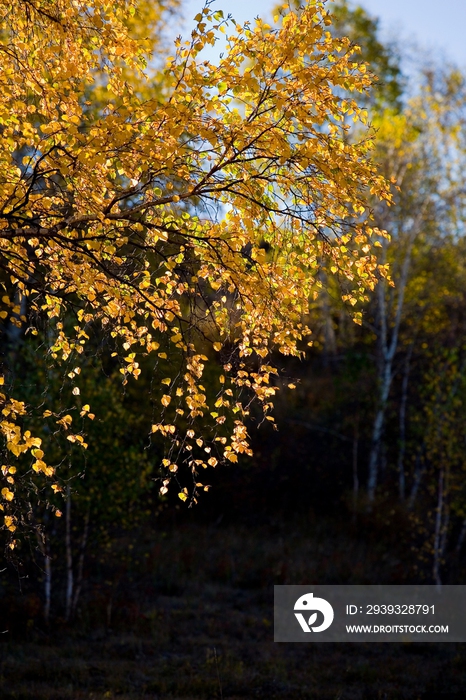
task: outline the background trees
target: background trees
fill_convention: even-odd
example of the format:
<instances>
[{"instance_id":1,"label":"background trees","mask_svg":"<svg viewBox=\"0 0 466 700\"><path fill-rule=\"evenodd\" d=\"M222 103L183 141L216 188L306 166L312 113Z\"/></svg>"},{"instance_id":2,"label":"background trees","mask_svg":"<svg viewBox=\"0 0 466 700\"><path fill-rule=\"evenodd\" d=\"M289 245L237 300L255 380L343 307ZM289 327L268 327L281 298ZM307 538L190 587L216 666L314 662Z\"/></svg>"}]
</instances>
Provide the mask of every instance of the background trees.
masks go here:
<instances>
[{"instance_id":1,"label":"background trees","mask_svg":"<svg viewBox=\"0 0 466 700\"><path fill-rule=\"evenodd\" d=\"M380 525L390 549L389 528L395 527L417 567L404 575L438 581L455 576L466 530L463 481L464 401L464 78L456 69L423 68L410 84L402 74L397 48L382 45L376 23L361 9L334 2L332 20L320 4L277 14L273 28L260 21L243 28L208 6L197 14L189 41L180 40L165 65L164 20L176 5L119 3L18 3L3 7L4 64L0 177L3 398L2 510L6 542L26 558L25 535L44 574L39 588L44 614L74 618L92 563L129 528L150 526L168 503L178 519L177 505L191 505L205 492L202 518L280 521L311 510L365 532ZM204 60L202 50L225 31L229 48L216 66ZM374 89L366 60L379 79Z\"/></svg>"}]
</instances>

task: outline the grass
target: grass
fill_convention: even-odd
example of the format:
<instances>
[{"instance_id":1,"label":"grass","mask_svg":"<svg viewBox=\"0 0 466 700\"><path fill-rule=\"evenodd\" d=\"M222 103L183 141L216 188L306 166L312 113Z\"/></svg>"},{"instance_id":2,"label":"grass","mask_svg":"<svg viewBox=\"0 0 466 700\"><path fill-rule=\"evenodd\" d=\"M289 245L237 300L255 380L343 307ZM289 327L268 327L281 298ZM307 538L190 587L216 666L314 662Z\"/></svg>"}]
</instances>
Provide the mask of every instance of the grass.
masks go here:
<instances>
[{"instance_id":1,"label":"grass","mask_svg":"<svg viewBox=\"0 0 466 700\"><path fill-rule=\"evenodd\" d=\"M289 529L196 526L156 534L150 533L120 537L106 558L88 562L88 574L78 619L69 627L57 616L50 630L41 627L37 604L37 592L25 589L23 623L15 626L15 617L8 622L8 600L4 595L1 624L10 624L10 633L2 635L0 647L0 697L4 700L100 700L104 698L167 700L270 700L397 700L431 698L466 697L466 653L461 644L274 644L273 639L273 583L405 583L408 570L395 548L387 555L370 539L351 537L329 527Z\"/></svg>"}]
</instances>

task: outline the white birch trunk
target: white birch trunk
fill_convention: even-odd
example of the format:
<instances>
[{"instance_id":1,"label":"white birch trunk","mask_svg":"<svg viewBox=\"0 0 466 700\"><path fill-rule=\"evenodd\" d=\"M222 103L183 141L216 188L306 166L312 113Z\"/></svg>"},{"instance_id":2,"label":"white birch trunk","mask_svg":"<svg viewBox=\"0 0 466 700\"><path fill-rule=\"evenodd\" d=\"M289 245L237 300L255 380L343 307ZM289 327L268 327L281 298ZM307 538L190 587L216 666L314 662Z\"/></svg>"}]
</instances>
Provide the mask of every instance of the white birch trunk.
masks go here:
<instances>
[{"instance_id":1,"label":"white birch trunk","mask_svg":"<svg viewBox=\"0 0 466 700\"><path fill-rule=\"evenodd\" d=\"M413 348L413 344L411 344L406 359L403 376L401 402L400 406L399 423L400 439L398 459L399 491L400 500L404 502L406 493L406 484L404 462L404 458L406 447L406 418L407 400L410 364Z\"/></svg>"},{"instance_id":2,"label":"white birch trunk","mask_svg":"<svg viewBox=\"0 0 466 700\"><path fill-rule=\"evenodd\" d=\"M67 485L66 510L66 529L65 536L66 558L67 581L66 592L66 600L65 617L66 621L69 621L71 617L73 596L73 562L71 536L71 496L70 487Z\"/></svg>"},{"instance_id":3,"label":"white birch trunk","mask_svg":"<svg viewBox=\"0 0 466 700\"><path fill-rule=\"evenodd\" d=\"M418 451L415 462L415 469L414 478L410 494L408 501L408 508L410 511L413 507L416 500L419 489L421 483L422 477L425 471L425 468L420 455Z\"/></svg>"},{"instance_id":4,"label":"white birch trunk","mask_svg":"<svg viewBox=\"0 0 466 700\"><path fill-rule=\"evenodd\" d=\"M379 372L379 389L378 404L372 430L371 451L370 450L367 490L369 506L370 510L375 497L378 478L380 448L385 420L388 398L393 378L393 363L398 345L398 340L404 302L404 298L408 277L411 259L411 253L417 228L416 224L411 233L402 267L400 279L397 286L398 296L394 322L389 341L388 334L388 322L385 298L385 284L381 281L378 286L379 316L380 322L379 344L381 358Z\"/></svg>"},{"instance_id":5,"label":"white birch trunk","mask_svg":"<svg viewBox=\"0 0 466 700\"><path fill-rule=\"evenodd\" d=\"M52 568L50 550L49 544L46 538L45 533L38 525L35 525L36 536L40 552L44 560L44 605L43 610L44 620L47 626L49 624L51 607L52 574Z\"/></svg>"},{"instance_id":6,"label":"white birch trunk","mask_svg":"<svg viewBox=\"0 0 466 700\"><path fill-rule=\"evenodd\" d=\"M82 588L83 580L83 573L84 559L89 529L90 513L90 507L88 507L85 518L78 562L76 583L72 603L72 609L71 611L73 618L76 612L78 603Z\"/></svg>"}]
</instances>

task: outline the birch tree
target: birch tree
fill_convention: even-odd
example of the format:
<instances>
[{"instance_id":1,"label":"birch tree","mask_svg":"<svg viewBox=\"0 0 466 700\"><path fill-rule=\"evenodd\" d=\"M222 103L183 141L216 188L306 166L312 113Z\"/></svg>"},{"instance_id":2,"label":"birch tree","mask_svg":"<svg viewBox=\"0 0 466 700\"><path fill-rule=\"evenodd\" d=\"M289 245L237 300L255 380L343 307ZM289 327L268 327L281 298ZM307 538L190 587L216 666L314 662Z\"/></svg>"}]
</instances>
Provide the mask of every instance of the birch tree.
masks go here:
<instances>
[{"instance_id":1,"label":"birch tree","mask_svg":"<svg viewBox=\"0 0 466 700\"><path fill-rule=\"evenodd\" d=\"M464 205L465 190L463 176L466 152L461 134L464 111L464 85L458 73L454 72L433 76L427 72L423 79L422 95L412 99L404 113L397 115L390 111L382 114L378 120L381 165L386 176L396 183L394 194L394 205L390 210L382 205L376 209L376 223L390 232L391 240L381 239L381 261L391 264L393 287L382 280L375 292L375 320L371 329L377 336L377 373L378 383L369 459L367 490L369 503L375 498L382 441L389 396L396 370L396 357L399 350L401 329L409 316L409 330L404 334L408 346L414 341L417 327L422 323L422 313L415 315L420 292L418 270L422 277L422 261L420 266L412 259L425 260L426 251L433 249L443 240L463 232L462 212ZM407 294L409 298L409 310L406 309Z\"/></svg>"},{"instance_id":2,"label":"birch tree","mask_svg":"<svg viewBox=\"0 0 466 700\"><path fill-rule=\"evenodd\" d=\"M270 351L299 355L311 332L305 322L310 302L319 295L318 262L325 257L332 273L346 280L345 300L352 304L365 297L385 271L373 252L371 240L379 236L371 219L368 196L390 202L391 195L372 161L373 134L358 99L371 87L371 79L348 37L334 38L328 30L332 21L322 2L310 2L302 9L289 12L275 28L260 20L241 26L209 6L199 9L188 40L178 39L160 75L159 88L151 98L146 70L152 59L146 42L131 33L131 20L138 11L136 0L56 0L16 0L1 3L2 69L2 100L0 104L0 265L4 290L0 318L33 334L47 321L49 343L41 350L62 365L71 403L64 413L42 404L42 414L70 443L87 448L86 430L78 430L75 416L93 413L80 388L80 359L96 329L107 334L109 351L120 360L122 384L139 379L143 357L150 355L161 392L159 418L147 427L148 434L162 436L167 452L159 465L163 495L173 480L181 500L193 503L205 487L204 469L250 452L246 424L251 399L259 402L266 418L271 420L274 366ZM53 489L60 489L58 469L47 458L43 433L27 428L32 407L25 404L5 370L1 430L4 440L3 525L13 533L21 513L15 497L14 480L31 470L48 478ZM202 58L203 47L215 44L220 32L226 34L227 49L216 65ZM218 367L214 396L208 397L202 380L208 362ZM158 375L158 360L176 359L169 375Z\"/></svg>"}]
</instances>

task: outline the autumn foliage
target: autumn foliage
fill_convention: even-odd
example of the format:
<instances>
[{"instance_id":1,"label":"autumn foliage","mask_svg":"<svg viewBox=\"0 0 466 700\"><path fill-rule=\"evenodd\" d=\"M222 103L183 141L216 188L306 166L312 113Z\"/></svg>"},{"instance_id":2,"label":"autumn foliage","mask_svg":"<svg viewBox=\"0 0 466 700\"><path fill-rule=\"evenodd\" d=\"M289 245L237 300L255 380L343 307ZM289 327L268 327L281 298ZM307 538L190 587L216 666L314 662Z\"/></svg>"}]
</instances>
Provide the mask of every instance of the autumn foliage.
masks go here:
<instances>
[{"instance_id":1,"label":"autumn foliage","mask_svg":"<svg viewBox=\"0 0 466 700\"><path fill-rule=\"evenodd\" d=\"M351 309L386 271L372 251L374 232L368 200L390 200L389 190L371 161L373 134L357 98L371 87L371 78L348 38L336 38L328 31L332 20L321 2L310 2L301 10L288 10L271 27L259 20L243 27L207 6L197 14L189 40L178 39L163 69L155 69L160 52L135 29L142 7L133 0L1 0L0 215L1 316L5 333L14 328L44 337L39 351L61 365L70 400L66 410L56 411L38 385L38 401L48 433L62 431L70 443L87 448L85 421L95 416L80 387L82 359L94 334L104 334L106 351L120 364L122 384L137 380L147 356L151 357L159 406L146 434L165 441L160 488L163 495L175 478L180 498L189 502L204 488L203 468L250 452L245 422L253 398L269 420L277 384L273 353L299 355L311 340L307 316L322 287L321 265L338 281L340 295ZM20 514L15 498L15 480L19 473L47 476L54 490L60 490L60 470L48 462L44 435L27 427L31 406L11 391L12 379L5 367L1 432L4 437L2 503L5 526L15 532ZM228 47L216 65L204 59L202 51L224 33ZM210 393L202 383L209 362L214 367L215 387Z\"/></svg>"}]
</instances>

